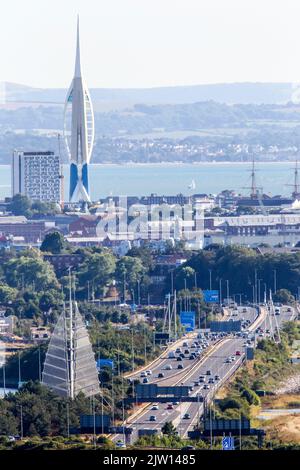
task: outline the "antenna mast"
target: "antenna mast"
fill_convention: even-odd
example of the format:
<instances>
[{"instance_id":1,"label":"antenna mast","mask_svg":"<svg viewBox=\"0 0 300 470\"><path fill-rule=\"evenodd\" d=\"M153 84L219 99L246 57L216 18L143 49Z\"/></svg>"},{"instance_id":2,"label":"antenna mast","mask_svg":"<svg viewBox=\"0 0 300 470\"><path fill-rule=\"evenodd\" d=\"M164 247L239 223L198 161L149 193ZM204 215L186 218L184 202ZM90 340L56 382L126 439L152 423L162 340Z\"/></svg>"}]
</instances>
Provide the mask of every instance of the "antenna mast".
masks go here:
<instances>
[{"instance_id":1,"label":"antenna mast","mask_svg":"<svg viewBox=\"0 0 300 470\"><path fill-rule=\"evenodd\" d=\"M70 394L70 398L74 400L74 345L73 324L73 311L72 290L72 284L71 267L69 270L69 284L70 282L69 289L69 313L70 317L69 320L70 336L69 334L70 342Z\"/></svg>"},{"instance_id":2,"label":"antenna mast","mask_svg":"<svg viewBox=\"0 0 300 470\"><path fill-rule=\"evenodd\" d=\"M64 182L63 165L61 159L61 139L60 141L61 136L59 132L58 135L58 150L59 154L60 170L60 177L59 175L60 181L60 205L62 210L64 210Z\"/></svg>"}]
</instances>

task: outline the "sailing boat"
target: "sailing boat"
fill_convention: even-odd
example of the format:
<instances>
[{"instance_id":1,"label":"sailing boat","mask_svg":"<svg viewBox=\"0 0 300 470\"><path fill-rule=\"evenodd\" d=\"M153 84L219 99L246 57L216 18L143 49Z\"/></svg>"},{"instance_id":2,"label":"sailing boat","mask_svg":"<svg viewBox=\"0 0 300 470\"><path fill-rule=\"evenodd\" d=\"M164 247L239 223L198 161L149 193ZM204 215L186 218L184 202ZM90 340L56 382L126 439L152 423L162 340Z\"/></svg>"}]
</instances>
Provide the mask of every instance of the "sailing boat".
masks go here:
<instances>
[{"instance_id":1,"label":"sailing boat","mask_svg":"<svg viewBox=\"0 0 300 470\"><path fill-rule=\"evenodd\" d=\"M58 320L51 338L47 352L42 375L42 383L61 396L73 399L81 392L87 397L95 395L99 393L99 381L95 358L89 338L88 332L85 326L82 316L79 311L77 302L73 301L70 294L69 309L64 308Z\"/></svg>"},{"instance_id":2,"label":"sailing boat","mask_svg":"<svg viewBox=\"0 0 300 470\"><path fill-rule=\"evenodd\" d=\"M189 183L188 189L193 190L196 188L196 184L194 179L193 178L190 184Z\"/></svg>"}]
</instances>

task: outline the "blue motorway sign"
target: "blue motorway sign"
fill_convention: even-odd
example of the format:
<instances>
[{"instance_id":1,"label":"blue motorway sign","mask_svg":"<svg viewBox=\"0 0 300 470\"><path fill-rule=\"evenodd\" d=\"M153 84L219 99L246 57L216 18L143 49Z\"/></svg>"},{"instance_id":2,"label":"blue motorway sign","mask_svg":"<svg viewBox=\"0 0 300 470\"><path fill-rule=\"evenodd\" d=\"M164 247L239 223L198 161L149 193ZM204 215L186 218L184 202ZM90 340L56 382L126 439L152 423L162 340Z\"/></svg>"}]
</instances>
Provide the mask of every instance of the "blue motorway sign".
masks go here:
<instances>
[{"instance_id":1,"label":"blue motorway sign","mask_svg":"<svg viewBox=\"0 0 300 470\"><path fill-rule=\"evenodd\" d=\"M210 303L218 303L219 301L219 291L217 290L204 290L203 293L205 302Z\"/></svg>"},{"instance_id":2,"label":"blue motorway sign","mask_svg":"<svg viewBox=\"0 0 300 470\"><path fill-rule=\"evenodd\" d=\"M233 450L235 449L234 444L234 437L226 436L227 437L223 437L222 442L222 449L225 450Z\"/></svg>"},{"instance_id":3,"label":"blue motorway sign","mask_svg":"<svg viewBox=\"0 0 300 470\"><path fill-rule=\"evenodd\" d=\"M180 321L181 325L185 327L186 332L194 331L195 327L195 312L193 311L184 311L180 312Z\"/></svg>"},{"instance_id":4,"label":"blue motorway sign","mask_svg":"<svg viewBox=\"0 0 300 470\"><path fill-rule=\"evenodd\" d=\"M114 367L114 361L110 359L98 359L97 362L97 368L99 371L104 367L110 367L112 370Z\"/></svg>"}]
</instances>

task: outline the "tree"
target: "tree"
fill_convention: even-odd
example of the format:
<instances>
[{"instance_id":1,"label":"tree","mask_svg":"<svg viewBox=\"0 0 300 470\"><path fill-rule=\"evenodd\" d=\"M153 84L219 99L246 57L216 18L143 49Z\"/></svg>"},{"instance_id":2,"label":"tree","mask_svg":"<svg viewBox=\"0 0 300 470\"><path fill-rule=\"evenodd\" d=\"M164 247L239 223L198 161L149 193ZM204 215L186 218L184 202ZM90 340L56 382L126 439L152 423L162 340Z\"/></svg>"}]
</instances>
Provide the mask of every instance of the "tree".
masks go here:
<instances>
[{"instance_id":1,"label":"tree","mask_svg":"<svg viewBox=\"0 0 300 470\"><path fill-rule=\"evenodd\" d=\"M38 291L46 291L46 290L58 288L58 283L52 265L41 258L36 258L24 256L22 256L9 260L3 267L7 283L14 287L29 287L33 290Z\"/></svg>"},{"instance_id":2,"label":"tree","mask_svg":"<svg viewBox=\"0 0 300 470\"><path fill-rule=\"evenodd\" d=\"M176 273L175 283L177 288L181 288L181 289L186 287L189 288L193 287L195 283L195 271L192 267L188 266L185 266L180 269Z\"/></svg>"},{"instance_id":3,"label":"tree","mask_svg":"<svg viewBox=\"0 0 300 470\"><path fill-rule=\"evenodd\" d=\"M279 289L275 294L273 299L275 302L279 302L285 304L292 304L295 300L294 296L293 296L289 290L285 289Z\"/></svg>"},{"instance_id":4,"label":"tree","mask_svg":"<svg viewBox=\"0 0 300 470\"><path fill-rule=\"evenodd\" d=\"M168 422L165 422L161 429L161 430L164 435L172 436L176 436L177 434L176 428L171 421L166 421Z\"/></svg>"},{"instance_id":5,"label":"tree","mask_svg":"<svg viewBox=\"0 0 300 470\"><path fill-rule=\"evenodd\" d=\"M130 290L135 289L138 281L140 281L145 273L145 268L140 258L133 257L129 256L124 256L117 262L116 271L116 278L119 284L119 285L123 286L124 280L126 281L126 285Z\"/></svg>"},{"instance_id":6,"label":"tree","mask_svg":"<svg viewBox=\"0 0 300 470\"><path fill-rule=\"evenodd\" d=\"M48 252L54 254L60 254L62 251L66 246L66 242L63 236L60 232L56 231L48 234L47 233L45 237L40 248L41 252Z\"/></svg>"},{"instance_id":7,"label":"tree","mask_svg":"<svg viewBox=\"0 0 300 470\"><path fill-rule=\"evenodd\" d=\"M102 294L107 284L112 281L112 276L115 270L116 264L114 255L109 251L103 251L103 253L94 253L87 255L85 260L80 269L78 276L79 282L79 286L84 288L87 292L88 287L88 283L92 283L95 290L96 294Z\"/></svg>"},{"instance_id":8,"label":"tree","mask_svg":"<svg viewBox=\"0 0 300 470\"><path fill-rule=\"evenodd\" d=\"M0 303L6 304L14 301L16 298L18 294L18 293L17 289L15 289L4 284L1 284L0 287Z\"/></svg>"},{"instance_id":9,"label":"tree","mask_svg":"<svg viewBox=\"0 0 300 470\"><path fill-rule=\"evenodd\" d=\"M36 201L32 203L32 207L31 208L33 212L38 214L45 215L53 215L59 212L59 208L57 204L56 203L40 201Z\"/></svg>"},{"instance_id":10,"label":"tree","mask_svg":"<svg viewBox=\"0 0 300 470\"><path fill-rule=\"evenodd\" d=\"M30 212L31 207L31 203L30 199L26 196L19 194L17 194L13 196L11 201L9 205L9 209L14 215L18 216L22 215L27 216L31 215Z\"/></svg>"}]
</instances>

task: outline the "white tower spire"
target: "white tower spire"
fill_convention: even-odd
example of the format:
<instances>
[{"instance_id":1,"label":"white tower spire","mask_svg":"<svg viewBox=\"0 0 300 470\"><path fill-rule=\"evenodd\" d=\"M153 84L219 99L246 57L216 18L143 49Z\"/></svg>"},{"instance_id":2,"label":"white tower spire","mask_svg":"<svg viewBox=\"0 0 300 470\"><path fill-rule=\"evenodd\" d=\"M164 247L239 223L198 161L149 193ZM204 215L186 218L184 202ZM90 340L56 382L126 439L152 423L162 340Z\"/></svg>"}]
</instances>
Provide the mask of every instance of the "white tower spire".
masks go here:
<instances>
[{"instance_id":1,"label":"white tower spire","mask_svg":"<svg viewBox=\"0 0 300 470\"><path fill-rule=\"evenodd\" d=\"M79 17L77 23L77 35L76 52L75 71L73 79L67 95L65 107L65 118L64 133L67 150L70 162L70 202L76 202L81 201L90 202L89 192L88 167L92 152L94 140L94 117L92 103L88 89L82 77L81 65L80 46Z\"/></svg>"},{"instance_id":2,"label":"white tower spire","mask_svg":"<svg viewBox=\"0 0 300 470\"><path fill-rule=\"evenodd\" d=\"M80 48L80 31L79 16L78 14L77 21L77 42L76 53L75 72L74 77L79 78L81 77L81 67Z\"/></svg>"}]
</instances>

